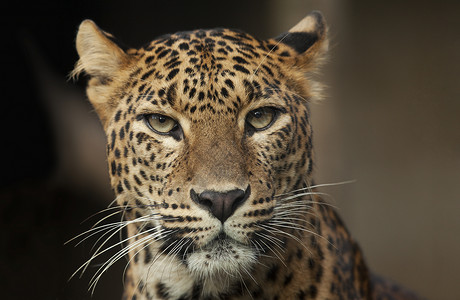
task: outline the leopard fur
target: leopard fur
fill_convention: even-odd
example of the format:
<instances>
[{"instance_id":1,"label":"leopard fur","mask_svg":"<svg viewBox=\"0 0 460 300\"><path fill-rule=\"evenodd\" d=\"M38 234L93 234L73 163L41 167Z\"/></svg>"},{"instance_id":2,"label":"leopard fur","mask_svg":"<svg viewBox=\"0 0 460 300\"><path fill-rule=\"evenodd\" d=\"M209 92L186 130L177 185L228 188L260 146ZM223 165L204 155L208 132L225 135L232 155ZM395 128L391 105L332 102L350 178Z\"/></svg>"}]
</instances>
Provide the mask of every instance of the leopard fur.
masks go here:
<instances>
[{"instance_id":1,"label":"leopard fur","mask_svg":"<svg viewBox=\"0 0 460 300\"><path fill-rule=\"evenodd\" d=\"M130 257L123 299L413 299L412 295L374 278L369 272L359 248L335 211L321 197L313 181L314 159L309 103L320 96L320 86L308 77L320 64L328 47L326 22L320 12L312 12L289 31L273 39L259 40L244 32L227 29L199 30L161 36L140 49L122 49L112 36L98 28L92 21L86 20L80 26L76 42L80 58L73 75L84 72L90 76L87 94L103 125L107 136L107 155L111 181L127 232L126 254Z\"/></svg>"}]
</instances>

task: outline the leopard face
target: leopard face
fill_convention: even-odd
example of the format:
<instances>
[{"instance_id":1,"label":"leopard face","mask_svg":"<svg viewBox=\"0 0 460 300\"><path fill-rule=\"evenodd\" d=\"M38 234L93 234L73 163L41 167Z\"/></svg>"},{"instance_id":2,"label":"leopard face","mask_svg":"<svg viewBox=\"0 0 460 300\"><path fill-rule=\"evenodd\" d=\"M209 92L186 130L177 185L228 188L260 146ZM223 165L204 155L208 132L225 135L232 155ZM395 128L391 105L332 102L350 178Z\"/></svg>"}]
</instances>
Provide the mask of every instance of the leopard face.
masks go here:
<instances>
[{"instance_id":1,"label":"leopard face","mask_svg":"<svg viewBox=\"0 0 460 300\"><path fill-rule=\"evenodd\" d=\"M166 262L178 272L187 273L191 281L237 277L248 272L266 255L284 244L297 220L285 221L293 210L308 210L308 205L294 207L281 196L311 184L313 167L312 134L308 103L318 96L316 85L304 75L314 70L327 46L325 25L320 13L312 13L289 31L275 39L259 40L243 32L227 29L199 30L168 35L158 38L143 48L123 50L115 43L111 35L102 31L92 21L83 21L76 40L80 59L74 73L86 72L90 77L87 93L103 124L107 137L107 155L111 182L118 204L123 211L128 230L129 250L134 272L146 282L159 270L154 267Z\"/></svg>"}]
</instances>

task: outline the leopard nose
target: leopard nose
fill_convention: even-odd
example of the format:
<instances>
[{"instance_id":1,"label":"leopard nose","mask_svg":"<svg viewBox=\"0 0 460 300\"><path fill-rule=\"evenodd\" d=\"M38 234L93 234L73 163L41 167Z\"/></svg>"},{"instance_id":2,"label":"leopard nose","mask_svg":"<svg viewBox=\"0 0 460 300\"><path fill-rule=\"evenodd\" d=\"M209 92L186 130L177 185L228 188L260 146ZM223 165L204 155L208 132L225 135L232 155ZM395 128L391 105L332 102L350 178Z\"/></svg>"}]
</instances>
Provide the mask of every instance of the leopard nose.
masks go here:
<instances>
[{"instance_id":1,"label":"leopard nose","mask_svg":"<svg viewBox=\"0 0 460 300\"><path fill-rule=\"evenodd\" d=\"M198 194L192 189L191 192L191 196L192 200L204 208L210 211L212 214L214 216L223 223L233 214L238 207L246 201L250 194L250 186L246 190L236 189L224 192L218 192L210 190L206 190Z\"/></svg>"}]
</instances>

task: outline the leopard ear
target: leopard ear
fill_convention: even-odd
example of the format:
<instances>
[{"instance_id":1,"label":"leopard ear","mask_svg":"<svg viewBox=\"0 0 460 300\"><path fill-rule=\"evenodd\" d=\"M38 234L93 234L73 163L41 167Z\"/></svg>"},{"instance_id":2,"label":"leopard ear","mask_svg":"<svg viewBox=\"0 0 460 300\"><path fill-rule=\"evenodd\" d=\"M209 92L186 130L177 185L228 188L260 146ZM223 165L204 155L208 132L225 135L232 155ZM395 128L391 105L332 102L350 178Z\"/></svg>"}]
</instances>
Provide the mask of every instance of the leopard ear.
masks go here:
<instances>
[{"instance_id":1,"label":"leopard ear","mask_svg":"<svg viewBox=\"0 0 460 300\"><path fill-rule=\"evenodd\" d=\"M302 67L311 67L319 62L327 51L328 46L327 33L327 28L325 19L321 13L317 11L313 11L287 32L282 34L275 38L279 45L282 56L295 56L295 65ZM288 46L291 51L283 52L283 46Z\"/></svg>"},{"instance_id":2,"label":"leopard ear","mask_svg":"<svg viewBox=\"0 0 460 300\"><path fill-rule=\"evenodd\" d=\"M77 77L80 73L85 73L90 76L87 89L87 94L90 101L96 110L104 126L110 114L118 104L110 96L111 88L110 84L113 80L119 70L128 63L129 57L114 40L113 36L103 31L91 20L85 20L80 24L76 39L76 47L80 58L71 74L72 77Z\"/></svg>"}]
</instances>

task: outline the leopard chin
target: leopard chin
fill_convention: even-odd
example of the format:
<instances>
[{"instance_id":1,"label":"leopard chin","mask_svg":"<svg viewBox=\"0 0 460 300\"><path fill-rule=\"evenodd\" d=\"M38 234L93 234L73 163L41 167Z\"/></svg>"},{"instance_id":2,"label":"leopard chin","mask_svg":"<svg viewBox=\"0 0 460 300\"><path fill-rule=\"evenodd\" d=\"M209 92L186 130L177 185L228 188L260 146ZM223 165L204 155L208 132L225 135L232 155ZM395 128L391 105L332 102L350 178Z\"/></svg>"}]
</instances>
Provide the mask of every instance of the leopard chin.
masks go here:
<instances>
[{"instance_id":1,"label":"leopard chin","mask_svg":"<svg viewBox=\"0 0 460 300\"><path fill-rule=\"evenodd\" d=\"M200 248L189 254L186 259L188 268L193 275L202 280L228 277L227 280L235 279L239 280L250 271L256 262L258 256L256 250L247 245L242 244L234 240L227 236L219 236L204 247Z\"/></svg>"}]
</instances>

